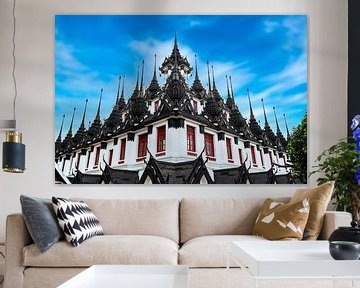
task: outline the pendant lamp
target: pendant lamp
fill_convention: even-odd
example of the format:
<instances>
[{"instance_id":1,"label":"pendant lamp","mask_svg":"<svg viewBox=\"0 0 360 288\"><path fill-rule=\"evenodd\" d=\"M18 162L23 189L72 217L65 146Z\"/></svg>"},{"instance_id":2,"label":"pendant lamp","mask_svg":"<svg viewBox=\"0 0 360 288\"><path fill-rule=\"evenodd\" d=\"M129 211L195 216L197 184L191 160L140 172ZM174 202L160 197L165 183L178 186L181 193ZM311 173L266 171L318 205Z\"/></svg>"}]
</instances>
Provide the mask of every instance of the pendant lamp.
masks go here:
<instances>
[{"instance_id":1,"label":"pendant lamp","mask_svg":"<svg viewBox=\"0 0 360 288\"><path fill-rule=\"evenodd\" d=\"M12 14L13 22L12 49L13 66L12 73L13 82L14 88L13 111L13 120L4 120L0 121L0 130L6 131L6 139L3 144L2 167L5 172L16 173L23 173L25 169L25 146L22 142L22 133L18 132L16 126L16 109L17 89L16 76L15 78L16 62L15 51L16 19L15 11L16 5L16 0L13 0Z\"/></svg>"}]
</instances>

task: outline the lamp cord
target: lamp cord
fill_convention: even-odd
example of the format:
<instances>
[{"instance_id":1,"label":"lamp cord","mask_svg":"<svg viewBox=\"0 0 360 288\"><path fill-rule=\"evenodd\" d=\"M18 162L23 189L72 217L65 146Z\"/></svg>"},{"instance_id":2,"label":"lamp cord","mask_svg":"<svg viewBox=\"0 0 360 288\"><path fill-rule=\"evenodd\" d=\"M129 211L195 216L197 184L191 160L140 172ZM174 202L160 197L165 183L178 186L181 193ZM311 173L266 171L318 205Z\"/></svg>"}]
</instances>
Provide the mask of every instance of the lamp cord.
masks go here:
<instances>
[{"instance_id":1,"label":"lamp cord","mask_svg":"<svg viewBox=\"0 0 360 288\"><path fill-rule=\"evenodd\" d=\"M12 75L14 87L14 91L15 93L13 103L13 118L15 122L15 125L16 125L16 107L17 93L18 95L17 88L17 84L15 75L16 63L15 49L16 49L15 39L16 31L16 17L15 12L16 4L16 0L13 0L13 7L12 11L13 21L13 32L12 39L13 51L12 49L13 64ZM15 130L16 130L16 126L15 126Z\"/></svg>"}]
</instances>

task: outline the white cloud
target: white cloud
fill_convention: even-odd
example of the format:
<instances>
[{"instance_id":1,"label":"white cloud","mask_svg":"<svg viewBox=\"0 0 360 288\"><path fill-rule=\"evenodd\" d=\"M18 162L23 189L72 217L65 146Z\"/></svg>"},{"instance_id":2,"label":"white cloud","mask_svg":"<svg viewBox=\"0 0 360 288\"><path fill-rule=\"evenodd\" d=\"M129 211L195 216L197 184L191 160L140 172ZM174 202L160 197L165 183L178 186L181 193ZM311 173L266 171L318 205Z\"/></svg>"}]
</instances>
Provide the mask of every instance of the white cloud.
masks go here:
<instances>
[{"instance_id":1,"label":"white cloud","mask_svg":"<svg viewBox=\"0 0 360 288\"><path fill-rule=\"evenodd\" d=\"M279 23L274 21L266 20L265 20L263 24L264 24L264 29L266 33L272 33L278 26L279 28Z\"/></svg>"},{"instance_id":2,"label":"white cloud","mask_svg":"<svg viewBox=\"0 0 360 288\"><path fill-rule=\"evenodd\" d=\"M57 88L64 89L71 92L73 95L78 93L78 97L88 97L89 91L94 91L96 94L106 83L100 80L99 73L89 68L80 61L76 56L77 50L73 46L60 41L56 41L56 84Z\"/></svg>"},{"instance_id":3,"label":"white cloud","mask_svg":"<svg viewBox=\"0 0 360 288\"><path fill-rule=\"evenodd\" d=\"M303 92L304 93L298 93L290 96L282 97L282 104L306 104L307 102L307 93Z\"/></svg>"}]
</instances>

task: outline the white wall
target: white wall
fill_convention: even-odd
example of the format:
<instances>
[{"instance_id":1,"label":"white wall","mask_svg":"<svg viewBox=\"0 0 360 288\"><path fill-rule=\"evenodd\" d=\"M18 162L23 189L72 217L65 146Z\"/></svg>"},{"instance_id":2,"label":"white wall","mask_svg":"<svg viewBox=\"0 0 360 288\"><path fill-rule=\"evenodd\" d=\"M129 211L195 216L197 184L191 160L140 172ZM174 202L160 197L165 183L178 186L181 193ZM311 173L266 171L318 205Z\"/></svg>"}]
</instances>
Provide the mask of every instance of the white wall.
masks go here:
<instances>
[{"instance_id":1,"label":"white wall","mask_svg":"<svg viewBox=\"0 0 360 288\"><path fill-rule=\"evenodd\" d=\"M343 0L224 0L220 2L216 0L121 0L84 0L80 1L66 0L57 1L49 0L17 0L17 46L18 114L19 129L23 132L27 151L27 171L22 175L8 174L0 171L0 243L5 237L5 220L7 214L20 211L19 198L20 193L41 197L56 195L67 197L76 196L98 198L171 198L186 196L199 197L251 197L282 196L292 194L296 186L237 186L233 185L221 186L160 186L54 186L54 179L54 40L54 14L307 14L309 18L309 122L310 126L309 149L310 165L322 149L335 142L346 135L346 109L347 97L346 82L347 60L347 1ZM11 105L13 90L11 75L11 41L12 25L11 10L12 0L1 0L0 8L0 119L11 119ZM1 142L5 134L1 134ZM313 178L311 184L315 183Z\"/></svg>"}]
</instances>

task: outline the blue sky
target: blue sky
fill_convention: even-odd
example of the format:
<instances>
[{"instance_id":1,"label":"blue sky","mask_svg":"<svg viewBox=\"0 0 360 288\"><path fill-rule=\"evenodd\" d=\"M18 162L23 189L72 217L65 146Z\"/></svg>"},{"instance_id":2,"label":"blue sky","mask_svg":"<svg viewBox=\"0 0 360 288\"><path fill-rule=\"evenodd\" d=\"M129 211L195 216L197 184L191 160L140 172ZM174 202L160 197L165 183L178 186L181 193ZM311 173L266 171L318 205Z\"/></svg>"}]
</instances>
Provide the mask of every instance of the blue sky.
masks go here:
<instances>
[{"instance_id":1,"label":"blue sky","mask_svg":"<svg viewBox=\"0 0 360 288\"><path fill-rule=\"evenodd\" d=\"M101 113L102 121L110 114L116 98L117 84L119 75L125 75L125 95L127 99L135 87L137 67L144 58L145 62L145 86L149 84L152 76L154 64L154 54L157 54L157 67L161 64L165 57L171 54L176 30L180 52L193 66L195 53L198 60L199 76L205 88L207 84L206 61L213 65L218 89L225 100L227 95L225 75L231 75L237 104L244 117L249 118L249 108L246 91L249 87L255 118L264 126L264 120L261 104L261 97L264 101L270 125L275 129L275 122L272 106L276 107L280 127L285 135L285 126L282 114L286 114L289 128L297 126L307 109L307 17L303 15L241 15L225 16L205 15L201 16L185 15L178 16L114 15L56 15L55 23L55 135L58 135L63 114L66 115L62 137L64 138L69 128L73 107L77 108L74 121L73 134L77 131L81 121L85 100L89 99L86 121L86 126L95 118L101 88L104 89ZM165 77L158 77L160 84L164 83ZM189 85L193 82L194 74L189 79Z\"/></svg>"}]
</instances>

